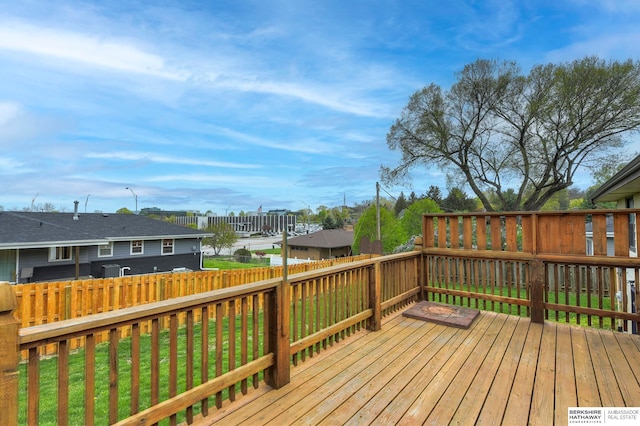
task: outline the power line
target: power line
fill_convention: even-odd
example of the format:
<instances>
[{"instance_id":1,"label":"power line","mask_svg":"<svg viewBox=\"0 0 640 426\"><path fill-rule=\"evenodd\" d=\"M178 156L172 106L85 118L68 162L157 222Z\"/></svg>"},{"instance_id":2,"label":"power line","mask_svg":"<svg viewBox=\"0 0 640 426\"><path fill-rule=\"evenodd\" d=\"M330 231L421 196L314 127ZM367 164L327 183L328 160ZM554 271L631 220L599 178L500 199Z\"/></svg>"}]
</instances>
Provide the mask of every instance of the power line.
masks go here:
<instances>
[{"instance_id":1,"label":"power line","mask_svg":"<svg viewBox=\"0 0 640 426\"><path fill-rule=\"evenodd\" d=\"M395 201L397 202L397 198L390 194L385 188L380 185L380 188L390 197Z\"/></svg>"}]
</instances>

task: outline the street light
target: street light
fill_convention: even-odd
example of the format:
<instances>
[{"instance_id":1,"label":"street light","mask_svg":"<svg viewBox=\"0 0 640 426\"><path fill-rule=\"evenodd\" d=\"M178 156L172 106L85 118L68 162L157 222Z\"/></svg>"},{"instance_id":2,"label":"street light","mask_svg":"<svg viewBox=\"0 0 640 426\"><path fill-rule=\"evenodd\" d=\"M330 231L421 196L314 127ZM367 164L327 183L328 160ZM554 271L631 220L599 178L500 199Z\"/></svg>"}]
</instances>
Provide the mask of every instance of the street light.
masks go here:
<instances>
[{"instance_id":1,"label":"street light","mask_svg":"<svg viewBox=\"0 0 640 426\"><path fill-rule=\"evenodd\" d=\"M306 217L307 221L306 228L306 233L309 234L310 232L310 216L311 212L310 205L303 200L298 200L301 202L305 205L306 205Z\"/></svg>"},{"instance_id":2,"label":"street light","mask_svg":"<svg viewBox=\"0 0 640 426\"><path fill-rule=\"evenodd\" d=\"M131 187L124 188L130 190L134 198L135 202L135 213L138 214L138 196L133 190Z\"/></svg>"}]
</instances>

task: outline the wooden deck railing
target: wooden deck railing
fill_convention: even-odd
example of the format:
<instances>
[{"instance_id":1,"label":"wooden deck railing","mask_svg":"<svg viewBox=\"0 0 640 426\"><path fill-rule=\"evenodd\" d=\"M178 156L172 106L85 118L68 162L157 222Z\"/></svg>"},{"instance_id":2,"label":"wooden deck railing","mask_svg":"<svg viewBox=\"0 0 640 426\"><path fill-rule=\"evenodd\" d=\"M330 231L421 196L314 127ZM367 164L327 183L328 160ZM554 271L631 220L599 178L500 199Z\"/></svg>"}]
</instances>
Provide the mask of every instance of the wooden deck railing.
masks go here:
<instances>
[{"instance_id":1,"label":"wooden deck railing","mask_svg":"<svg viewBox=\"0 0 640 426\"><path fill-rule=\"evenodd\" d=\"M44 282L14 285L18 306L16 311L21 327L28 327L146 304L170 299L259 281L283 276L283 266L232 270L212 270L188 272L136 275L112 278L102 278L68 281ZM288 265L288 274L299 273L369 258L370 254L351 257L329 259L301 264ZM55 355L57 348L55 344L39 348L41 355ZM107 342L109 337L106 331L95 336L96 343ZM70 342L72 350L80 348L83 343L83 339L75 339ZM128 337L129 329L121 328L122 337ZM184 324L186 318L183 314L179 319L180 325ZM147 332L147 324L143 324L142 333ZM163 322L160 327L165 329L168 323Z\"/></svg>"},{"instance_id":2,"label":"wooden deck railing","mask_svg":"<svg viewBox=\"0 0 640 426\"><path fill-rule=\"evenodd\" d=\"M370 259L224 289L48 324L19 328L13 312L17 306L12 288L0 284L0 424L75 423L95 423L146 424L168 419L171 425L184 420L189 424L198 413L204 415L263 381L277 389L289 381L291 364L301 363L361 328L379 330L382 316L420 298L527 316L536 323L551 320L629 331L640 324L637 286L631 294L629 282L640 278L640 262L628 249L638 246L634 223L638 210L539 213L428 214L423 217L424 235L413 252ZM54 358L39 357L39 348L55 344L58 355ZM82 340L84 349L71 351L71 341ZM95 337L101 332L109 335L106 343L98 344ZM27 352L27 359L19 364L21 350Z\"/></svg>"},{"instance_id":3,"label":"wooden deck railing","mask_svg":"<svg viewBox=\"0 0 640 426\"><path fill-rule=\"evenodd\" d=\"M528 212L461 214L428 214L423 217L424 241L423 251L426 275L426 291L429 299L439 301L531 317L536 323L546 319L628 331L640 325L640 303L638 283L640 276L640 260L637 256L638 238L635 225L639 209L557 212Z\"/></svg>"},{"instance_id":4,"label":"wooden deck railing","mask_svg":"<svg viewBox=\"0 0 640 426\"><path fill-rule=\"evenodd\" d=\"M413 301L419 293L418 281L420 252L415 252L375 258L248 284L72 319L18 329L18 323L13 314L17 306L12 286L0 285L0 337L2 341L0 382L3 397L0 403L0 424L99 424L152 424L167 418L170 425L185 421L189 424L198 414L204 415L263 381L277 389L288 382L290 363L299 363L363 327L378 329L383 314ZM41 357L39 347L56 345L57 357ZM81 349L71 351L71 341L82 340ZM95 337L107 332L108 341L100 345ZM29 355L19 363L21 352ZM180 325L180 317L185 317L185 325ZM164 331L161 324L169 324Z\"/></svg>"}]
</instances>

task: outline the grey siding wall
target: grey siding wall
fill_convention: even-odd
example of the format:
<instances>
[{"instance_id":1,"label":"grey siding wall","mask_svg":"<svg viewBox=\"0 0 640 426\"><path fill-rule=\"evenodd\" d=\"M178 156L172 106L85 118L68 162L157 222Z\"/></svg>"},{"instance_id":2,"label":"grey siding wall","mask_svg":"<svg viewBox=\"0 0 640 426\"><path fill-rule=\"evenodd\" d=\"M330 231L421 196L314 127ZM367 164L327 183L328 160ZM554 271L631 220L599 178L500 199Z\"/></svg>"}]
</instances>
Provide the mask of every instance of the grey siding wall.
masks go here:
<instances>
[{"instance_id":1,"label":"grey siding wall","mask_svg":"<svg viewBox=\"0 0 640 426\"><path fill-rule=\"evenodd\" d=\"M104 265L116 264L131 268L126 274L138 274L170 271L175 268L185 267L194 270L200 270L200 240L195 238L174 240L174 253L170 255L162 255L162 240L145 240L144 245L144 253L139 255L130 255L130 241L114 242L113 247L113 256L107 257L98 257L98 246L80 247L80 276L104 277ZM49 249L45 248L20 250L19 257L20 268L33 267L34 271L33 278L29 281L45 281L61 279L70 279L75 277L75 249L72 250L72 260L49 262ZM21 280L22 283L28 280Z\"/></svg>"},{"instance_id":2,"label":"grey siding wall","mask_svg":"<svg viewBox=\"0 0 640 426\"><path fill-rule=\"evenodd\" d=\"M76 271L76 263L75 259L76 253L75 249L72 250L72 260L64 261L49 261L49 248L42 248L40 249L28 249L19 251L19 265L20 269L27 267L33 267L33 277L28 280L19 280L20 283L29 282L58 280L74 278ZM88 261L89 248L85 247L80 247L80 276L87 276L90 272L90 267Z\"/></svg>"},{"instance_id":3,"label":"grey siding wall","mask_svg":"<svg viewBox=\"0 0 640 426\"><path fill-rule=\"evenodd\" d=\"M43 267L54 266L75 265L76 250L72 249L72 260L54 261L49 261L49 248L40 248L38 249L25 249L19 251L19 260L20 268L27 267ZM84 264L88 263L90 247L81 247L80 252L79 263Z\"/></svg>"}]
</instances>

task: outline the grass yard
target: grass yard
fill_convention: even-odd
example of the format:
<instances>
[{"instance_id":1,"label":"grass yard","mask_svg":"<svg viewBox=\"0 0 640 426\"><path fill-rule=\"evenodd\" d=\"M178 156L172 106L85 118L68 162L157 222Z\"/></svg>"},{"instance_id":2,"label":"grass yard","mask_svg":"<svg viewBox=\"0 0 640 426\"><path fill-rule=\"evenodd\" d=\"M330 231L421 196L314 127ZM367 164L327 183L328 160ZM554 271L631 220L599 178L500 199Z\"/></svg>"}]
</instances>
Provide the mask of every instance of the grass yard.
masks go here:
<instances>
[{"instance_id":1,"label":"grass yard","mask_svg":"<svg viewBox=\"0 0 640 426\"><path fill-rule=\"evenodd\" d=\"M472 308L528 317L527 307L463 297L444 296L440 300L437 295L433 293L431 301L449 303ZM611 297L603 297L601 303L597 296L588 297L584 292L577 296L575 292L569 292L568 299L564 293L559 293L556 301L554 292L549 292L546 302L572 306L589 307L607 310L611 310ZM548 310L548 320L576 324L587 327L593 326L607 329L611 329L611 319L597 316L553 311ZM480 288L476 291L481 294L490 294L527 300L526 289L512 289L496 287L492 289L484 289ZM455 284L445 287L455 290L469 291L468 287ZM475 290L472 286L471 291Z\"/></svg>"},{"instance_id":2,"label":"grass yard","mask_svg":"<svg viewBox=\"0 0 640 426\"><path fill-rule=\"evenodd\" d=\"M260 267L269 267L269 255L280 255L281 251L280 247L275 249L255 250L252 251L253 255L258 252L265 253L262 257L253 257L247 262L239 262L233 259L233 257L221 256L206 257L203 261L203 266L206 268L217 268L223 270L242 269Z\"/></svg>"},{"instance_id":3,"label":"grass yard","mask_svg":"<svg viewBox=\"0 0 640 426\"><path fill-rule=\"evenodd\" d=\"M251 268L262 267L269 266L263 263L244 263L231 260L224 258L216 259L218 258L208 258L203 261L204 268L217 268L221 270L246 269Z\"/></svg>"},{"instance_id":4,"label":"grass yard","mask_svg":"<svg viewBox=\"0 0 640 426\"><path fill-rule=\"evenodd\" d=\"M39 424L57 424L57 382L58 356L40 360L40 381ZM84 424L85 352L83 348L69 355L69 424ZM109 376L109 343L102 343L96 346L95 397L95 425L108 424ZM130 413L131 365L131 338L120 339L118 350L118 364L119 418L127 417ZM151 336L142 334L140 344L140 411L149 407L151 399ZM217 368L224 372L230 371L229 354L228 317L223 321L222 354L222 365L216 365L216 352L215 321L210 321L209 354L209 378L215 377ZM162 330L160 340L160 401L168 399L169 355L169 330ZM177 369L179 373L178 394L186 390L186 327L179 327ZM201 325L197 323L194 327L194 386L201 384ZM27 392L20 392L19 409L19 424L27 424L26 407ZM241 319L239 315L236 319L236 360L240 360ZM27 389L27 372L26 363L22 363L20 369L20 389ZM252 353L251 332L248 337L249 341L249 361L253 360ZM263 335L262 315L259 314L259 336ZM214 407L216 403L216 396L209 397L209 406ZM259 357L263 350L262 336L259 345ZM222 400L227 399L228 389L221 394ZM184 413L179 413L178 422L184 421ZM195 406L194 415L200 411L200 406ZM236 392L240 393L240 385L236 385ZM249 386L254 385L249 378Z\"/></svg>"}]
</instances>

